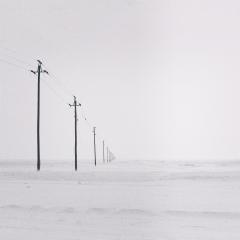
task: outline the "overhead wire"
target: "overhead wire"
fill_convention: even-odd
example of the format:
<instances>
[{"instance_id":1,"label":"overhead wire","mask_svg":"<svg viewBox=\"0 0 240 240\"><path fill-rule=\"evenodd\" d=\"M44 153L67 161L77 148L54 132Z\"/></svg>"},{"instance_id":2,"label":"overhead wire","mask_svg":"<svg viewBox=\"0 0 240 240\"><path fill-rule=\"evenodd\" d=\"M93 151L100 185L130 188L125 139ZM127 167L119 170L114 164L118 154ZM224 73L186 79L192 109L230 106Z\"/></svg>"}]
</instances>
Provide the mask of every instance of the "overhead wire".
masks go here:
<instances>
[{"instance_id":1,"label":"overhead wire","mask_svg":"<svg viewBox=\"0 0 240 240\"><path fill-rule=\"evenodd\" d=\"M83 105L80 109L80 115L86 125L89 129L90 133L94 132L93 131L93 129L94 125L92 124L91 123L86 115ZM57 96L61 98L63 103L65 103L66 105L66 103L62 97L61 96L61 95L56 92L50 85L49 83L48 85L46 80L45 82L48 86L55 94ZM104 140L106 144L107 142L105 138L99 136L103 136L100 131L100 133L97 133L96 136L97 140L102 142ZM109 145L107 144L108 150L109 148L109 152L110 156L109 154L110 161L114 160L115 158L115 156L110 149ZM53 77L53 76L50 72L49 77ZM69 95L73 96L74 95L70 93L67 95ZM57 80L55 76L54 78Z\"/></svg>"},{"instance_id":2,"label":"overhead wire","mask_svg":"<svg viewBox=\"0 0 240 240\"><path fill-rule=\"evenodd\" d=\"M34 65L27 62L17 57L4 53L2 54L0 54L0 55L4 55L3 58L4 56L13 60L21 64L31 67L36 67ZM1 48L0 50L1 52Z\"/></svg>"},{"instance_id":3,"label":"overhead wire","mask_svg":"<svg viewBox=\"0 0 240 240\"><path fill-rule=\"evenodd\" d=\"M58 86L58 87L62 89L66 94L67 95L71 96L75 95L73 93L66 84L59 80L59 78L54 74L53 73L51 70L51 67L49 70L49 66L47 66L44 64L42 64L44 67L48 69L50 73L49 74L48 76L54 80L56 81L54 81Z\"/></svg>"},{"instance_id":4,"label":"overhead wire","mask_svg":"<svg viewBox=\"0 0 240 240\"><path fill-rule=\"evenodd\" d=\"M3 59L0 58L0 61L9 65L22 69L28 71L28 69L20 65L14 63L10 61Z\"/></svg>"},{"instance_id":5,"label":"overhead wire","mask_svg":"<svg viewBox=\"0 0 240 240\"><path fill-rule=\"evenodd\" d=\"M7 60L3 59L0 58L0 62L6 63L7 64L24 70L30 72L30 68L29 70L26 66L30 67L35 67L34 65L18 57L5 54L3 54L7 57L22 64L22 65L26 65L24 67L20 65ZM58 85L58 87L62 89L63 92L65 92L65 94L69 96L73 96L72 92L70 91L68 86L57 78L55 75L50 72L47 76L55 80L54 83L54 84ZM67 105L69 105L61 95L60 93L55 90L53 86L52 87L45 78L42 78L45 85L48 89L52 91L52 92L57 98L61 100L61 102ZM85 112L81 107L81 116L91 132L92 132L93 128L93 126L90 122L86 116ZM9 48L4 48L0 46L0 49L4 49L4 50L16 53L16 51L8 49ZM107 145L110 153L115 157L113 153L110 150L109 145ZM99 139L99 134L97 134L97 139L103 141L103 138ZM45 66L45 64L42 65L44 66L49 69L49 68ZM106 144L106 139L104 139L104 140Z\"/></svg>"},{"instance_id":6,"label":"overhead wire","mask_svg":"<svg viewBox=\"0 0 240 240\"><path fill-rule=\"evenodd\" d=\"M44 83L46 84L44 85L48 87L47 88L51 90L56 97L61 100L61 102L65 104L65 105L69 105L68 104L62 96L51 86L45 78L42 78Z\"/></svg>"},{"instance_id":7,"label":"overhead wire","mask_svg":"<svg viewBox=\"0 0 240 240\"><path fill-rule=\"evenodd\" d=\"M71 92L70 93L69 87L65 86L67 85L65 84L56 77L56 75L55 75L50 72L48 76L56 81L53 82L56 83L64 92L65 90L66 95L71 96L71 97L75 95ZM93 125L90 122L83 108L85 107L81 106L80 110L80 114L82 118L89 129L91 133L93 129ZM43 64L43 66L49 69L46 65Z\"/></svg>"},{"instance_id":8,"label":"overhead wire","mask_svg":"<svg viewBox=\"0 0 240 240\"><path fill-rule=\"evenodd\" d=\"M15 60L21 62L30 66L34 67L32 63L29 62L31 62L35 59L31 57L31 59L29 56L28 61L24 60L26 59L25 56L23 60L23 57L19 57L19 53L15 50L11 49L7 47L0 46L0 49L3 53L4 51L9 53L7 54L13 58L15 58ZM10 53L11 55L8 54Z\"/></svg>"}]
</instances>

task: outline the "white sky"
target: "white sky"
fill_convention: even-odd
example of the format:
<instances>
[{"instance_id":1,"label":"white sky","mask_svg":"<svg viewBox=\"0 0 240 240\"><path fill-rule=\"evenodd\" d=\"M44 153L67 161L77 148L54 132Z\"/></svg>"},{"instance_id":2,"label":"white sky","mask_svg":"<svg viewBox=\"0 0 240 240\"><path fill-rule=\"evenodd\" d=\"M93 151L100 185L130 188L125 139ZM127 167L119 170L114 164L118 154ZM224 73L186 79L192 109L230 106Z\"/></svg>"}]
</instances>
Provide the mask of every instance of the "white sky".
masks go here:
<instances>
[{"instance_id":1,"label":"white sky","mask_svg":"<svg viewBox=\"0 0 240 240\"><path fill-rule=\"evenodd\" d=\"M96 125L99 139L104 138L119 159L131 158L175 159L238 158L240 154L239 76L240 34L239 26L240 18L240 5L239 1L207 0L198 1L186 0L124 0L120 1L112 0L99 1L95 0L46 0L40 1L0 0L0 58L21 65L11 57L14 56L36 65L35 59L41 58L47 69L55 78L44 78L62 97L66 103L73 101L71 97L60 90L67 87L69 92L75 94L83 105L84 110L92 125ZM36 158L36 103L37 83L33 75L23 70L4 63L0 61L0 147L0 158ZM63 103L42 82L41 121L41 146L43 158L73 158L74 135L73 128L73 110ZM92 134L81 118L79 124L79 158L92 158ZM98 141L99 156L102 147Z\"/></svg>"}]
</instances>

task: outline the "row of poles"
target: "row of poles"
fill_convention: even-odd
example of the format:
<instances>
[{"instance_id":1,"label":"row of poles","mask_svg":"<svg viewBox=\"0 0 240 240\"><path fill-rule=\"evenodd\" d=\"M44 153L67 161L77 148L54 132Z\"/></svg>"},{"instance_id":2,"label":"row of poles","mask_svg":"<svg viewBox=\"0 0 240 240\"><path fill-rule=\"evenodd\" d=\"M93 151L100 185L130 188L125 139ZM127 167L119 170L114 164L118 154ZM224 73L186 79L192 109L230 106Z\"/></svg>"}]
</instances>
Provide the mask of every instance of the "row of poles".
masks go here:
<instances>
[{"instance_id":1,"label":"row of poles","mask_svg":"<svg viewBox=\"0 0 240 240\"><path fill-rule=\"evenodd\" d=\"M37 60L38 64L37 69L36 71L32 70L30 70L33 74L37 75L38 81L37 86L38 84L37 99L37 170L40 171L41 167L40 146L40 82L41 74L45 74L49 75L48 71L44 69L43 70L43 65L41 61ZM70 107L74 107L74 115L75 135L75 171L79 170L78 169L77 147L77 123L78 119L77 114L77 107L81 107L81 104L77 102L77 99L75 95L74 98L73 104L69 104ZM105 147L105 143L103 139L102 145L103 143L103 163L108 163L115 159L115 157L113 153L109 150L109 147ZM97 162L96 143L96 127L93 127L93 132L94 152L94 165L97 166ZM106 157L105 154L105 148L106 150Z\"/></svg>"}]
</instances>

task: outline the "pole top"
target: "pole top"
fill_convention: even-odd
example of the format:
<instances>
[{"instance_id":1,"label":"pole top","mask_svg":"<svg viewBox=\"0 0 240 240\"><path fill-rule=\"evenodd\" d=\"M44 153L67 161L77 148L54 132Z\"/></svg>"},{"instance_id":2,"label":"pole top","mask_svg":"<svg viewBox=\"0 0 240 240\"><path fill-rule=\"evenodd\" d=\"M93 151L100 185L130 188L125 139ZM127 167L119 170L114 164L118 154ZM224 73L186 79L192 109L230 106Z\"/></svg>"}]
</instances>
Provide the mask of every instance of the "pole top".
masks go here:
<instances>
[{"instance_id":1,"label":"pole top","mask_svg":"<svg viewBox=\"0 0 240 240\"><path fill-rule=\"evenodd\" d=\"M40 64L38 65L42 65L42 62L39 60L36 61Z\"/></svg>"}]
</instances>

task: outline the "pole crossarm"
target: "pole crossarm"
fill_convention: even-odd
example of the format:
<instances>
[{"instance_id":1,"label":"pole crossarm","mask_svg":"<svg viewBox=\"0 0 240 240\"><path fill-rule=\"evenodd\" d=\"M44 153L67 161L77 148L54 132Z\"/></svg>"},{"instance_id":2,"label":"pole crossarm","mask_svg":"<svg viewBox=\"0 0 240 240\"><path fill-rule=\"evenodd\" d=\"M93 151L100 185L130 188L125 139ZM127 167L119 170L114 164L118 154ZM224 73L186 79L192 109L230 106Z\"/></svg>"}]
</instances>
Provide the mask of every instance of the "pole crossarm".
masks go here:
<instances>
[{"instance_id":1,"label":"pole crossarm","mask_svg":"<svg viewBox=\"0 0 240 240\"><path fill-rule=\"evenodd\" d=\"M38 64L38 67L36 71L32 70L30 70L30 72L36 75L36 74L41 73L47 73L45 74L49 75L49 72L46 70L42 68L43 63L39 60L37 60Z\"/></svg>"}]
</instances>

